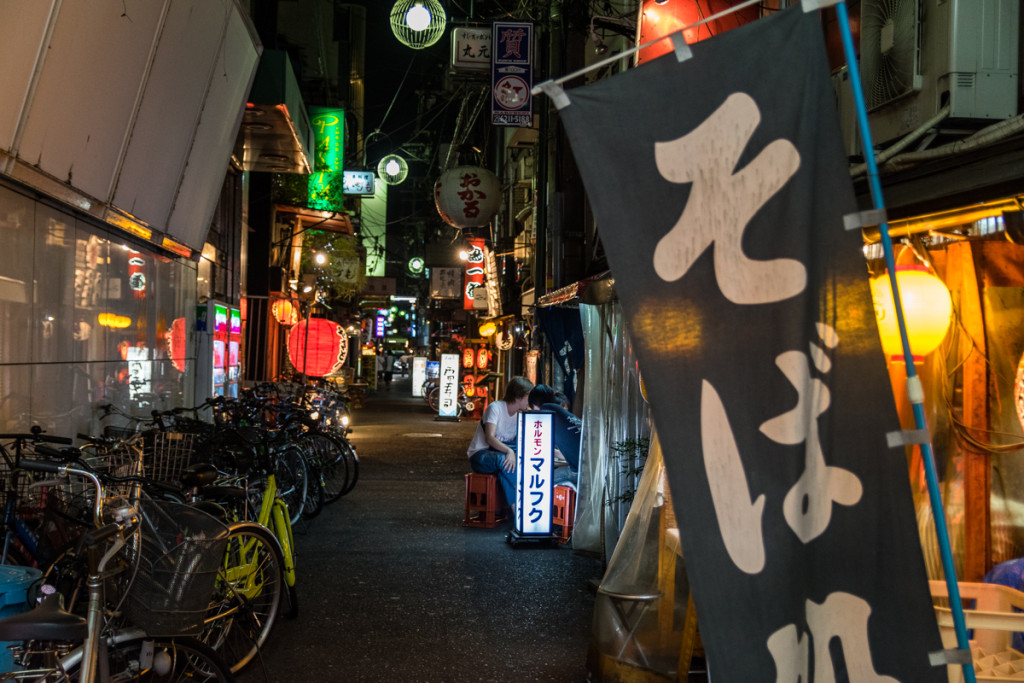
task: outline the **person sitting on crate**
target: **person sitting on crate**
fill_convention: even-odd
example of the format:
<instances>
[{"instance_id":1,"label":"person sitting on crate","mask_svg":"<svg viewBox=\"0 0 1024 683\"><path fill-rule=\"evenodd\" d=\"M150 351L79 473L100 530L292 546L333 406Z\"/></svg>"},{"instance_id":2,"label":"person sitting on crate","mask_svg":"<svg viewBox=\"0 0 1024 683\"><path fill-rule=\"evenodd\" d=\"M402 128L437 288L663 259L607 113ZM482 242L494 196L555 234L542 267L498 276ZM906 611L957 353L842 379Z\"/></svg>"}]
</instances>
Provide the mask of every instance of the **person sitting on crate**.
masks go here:
<instances>
[{"instance_id":1,"label":"person sitting on crate","mask_svg":"<svg viewBox=\"0 0 1024 683\"><path fill-rule=\"evenodd\" d=\"M533 410L545 410L553 413L553 444L555 451L555 467L553 475L553 485L570 484L575 487L578 477L582 428L582 420L566 409L560 402L556 393L550 386L538 384L530 392L528 398L529 407Z\"/></svg>"},{"instance_id":2,"label":"person sitting on crate","mask_svg":"<svg viewBox=\"0 0 1024 683\"><path fill-rule=\"evenodd\" d=\"M507 385L503 399L491 402L486 408L467 451L472 471L477 473L497 475L508 506L513 508L515 504L516 481L514 475L516 464L515 447L518 423L517 413L526 408L529 394L533 384L523 377L518 376L512 378Z\"/></svg>"}]
</instances>

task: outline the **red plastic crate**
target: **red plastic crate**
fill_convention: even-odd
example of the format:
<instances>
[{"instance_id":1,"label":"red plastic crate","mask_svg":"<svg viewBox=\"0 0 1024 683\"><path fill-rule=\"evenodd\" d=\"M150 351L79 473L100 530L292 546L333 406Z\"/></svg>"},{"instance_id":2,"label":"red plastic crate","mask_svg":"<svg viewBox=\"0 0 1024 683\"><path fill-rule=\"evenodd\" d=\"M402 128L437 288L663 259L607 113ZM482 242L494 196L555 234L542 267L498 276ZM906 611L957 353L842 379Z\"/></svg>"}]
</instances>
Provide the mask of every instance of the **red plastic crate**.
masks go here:
<instances>
[{"instance_id":1,"label":"red plastic crate","mask_svg":"<svg viewBox=\"0 0 1024 683\"><path fill-rule=\"evenodd\" d=\"M506 505L495 475L490 474L468 473L465 477L466 488L465 501L464 526L487 528L493 528L502 524L505 520Z\"/></svg>"},{"instance_id":2,"label":"red plastic crate","mask_svg":"<svg viewBox=\"0 0 1024 683\"><path fill-rule=\"evenodd\" d=\"M554 486L553 498L552 525L557 528L556 533L557 538L560 543L567 543L572 536L575 516L576 500L576 491L571 487L563 485Z\"/></svg>"}]
</instances>

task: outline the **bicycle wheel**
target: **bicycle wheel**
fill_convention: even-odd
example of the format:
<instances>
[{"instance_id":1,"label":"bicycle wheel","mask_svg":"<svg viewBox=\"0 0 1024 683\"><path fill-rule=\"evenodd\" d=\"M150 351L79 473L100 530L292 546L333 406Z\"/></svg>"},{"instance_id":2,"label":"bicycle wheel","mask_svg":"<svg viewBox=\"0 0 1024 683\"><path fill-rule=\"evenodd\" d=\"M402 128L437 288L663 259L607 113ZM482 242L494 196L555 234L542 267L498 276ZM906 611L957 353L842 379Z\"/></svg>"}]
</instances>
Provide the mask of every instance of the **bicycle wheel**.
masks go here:
<instances>
[{"instance_id":1,"label":"bicycle wheel","mask_svg":"<svg viewBox=\"0 0 1024 683\"><path fill-rule=\"evenodd\" d=\"M302 515L308 484L308 470L305 458L301 449L293 444L289 444L276 454L274 466L274 472L277 484L277 494L287 505L291 523L296 524Z\"/></svg>"},{"instance_id":2,"label":"bicycle wheel","mask_svg":"<svg viewBox=\"0 0 1024 683\"><path fill-rule=\"evenodd\" d=\"M426 395L426 401L431 411L438 412L440 399L440 387L434 386Z\"/></svg>"},{"instance_id":3,"label":"bicycle wheel","mask_svg":"<svg viewBox=\"0 0 1024 683\"><path fill-rule=\"evenodd\" d=\"M164 683L231 683L235 680L229 668L218 654L205 644L193 638L153 638L139 636L120 641L115 637L114 642L107 645L107 665L109 669L109 680L113 683L129 682ZM79 648L62 661L68 677L51 679L57 681L77 681L83 651Z\"/></svg>"},{"instance_id":4,"label":"bicycle wheel","mask_svg":"<svg viewBox=\"0 0 1024 683\"><path fill-rule=\"evenodd\" d=\"M261 525L250 522L241 522L229 526L227 549L223 567L216 583L216 595L205 618L207 626L200 639L218 652L232 672L238 672L251 661L265 642L275 623L281 604L283 585L283 556L278 541L270 531Z\"/></svg>"},{"instance_id":5,"label":"bicycle wheel","mask_svg":"<svg viewBox=\"0 0 1024 683\"><path fill-rule=\"evenodd\" d=\"M347 467L349 474L348 479L341 495L347 495L354 487L358 480L359 472L359 461L357 452L354 446L346 439L340 439L342 446L342 451L347 463Z\"/></svg>"},{"instance_id":6,"label":"bicycle wheel","mask_svg":"<svg viewBox=\"0 0 1024 683\"><path fill-rule=\"evenodd\" d=\"M348 484L350 473L347 457L344 452L344 440L333 435L317 431L309 431L304 434L301 443L307 453L307 457L311 462L315 462L323 484L324 503L332 503L343 495Z\"/></svg>"}]
</instances>

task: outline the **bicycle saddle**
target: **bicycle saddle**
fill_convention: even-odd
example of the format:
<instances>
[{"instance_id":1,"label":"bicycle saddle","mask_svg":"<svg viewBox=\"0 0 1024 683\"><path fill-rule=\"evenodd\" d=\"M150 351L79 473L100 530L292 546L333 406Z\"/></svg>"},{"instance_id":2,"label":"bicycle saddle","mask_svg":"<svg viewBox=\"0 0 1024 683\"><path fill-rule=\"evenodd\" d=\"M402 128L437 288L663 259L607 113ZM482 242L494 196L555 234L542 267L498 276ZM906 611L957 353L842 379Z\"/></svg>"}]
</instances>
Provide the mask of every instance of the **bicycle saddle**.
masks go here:
<instances>
[{"instance_id":1,"label":"bicycle saddle","mask_svg":"<svg viewBox=\"0 0 1024 683\"><path fill-rule=\"evenodd\" d=\"M204 463L200 463L188 467L181 475L182 484L187 488L205 486L214 482L219 475L218 471L212 464Z\"/></svg>"},{"instance_id":2,"label":"bicycle saddle","mask_svg":"<svg viewBox=\"0 0 1024 683\"><path fill-rule=\"evenodd\" d=\"M85 618L66 611L63 607L60 594L54 593L43 596L40 604L32 610L0 620L0 640L11 641L36 640L68 640L77 641L84 640L88 634L87 622Z\"/></svg>"}]
</instances>

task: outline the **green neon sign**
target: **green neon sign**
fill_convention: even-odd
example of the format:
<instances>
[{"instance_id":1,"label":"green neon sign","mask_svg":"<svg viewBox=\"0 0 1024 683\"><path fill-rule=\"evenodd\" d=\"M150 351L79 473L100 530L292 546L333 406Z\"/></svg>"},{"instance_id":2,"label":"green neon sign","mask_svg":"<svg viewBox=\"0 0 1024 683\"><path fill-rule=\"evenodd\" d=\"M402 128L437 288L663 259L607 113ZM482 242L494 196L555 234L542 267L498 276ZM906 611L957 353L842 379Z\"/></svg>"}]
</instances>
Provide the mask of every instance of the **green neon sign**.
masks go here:
<instances>
[{"instance_id":1,"label":"green neon sign","mask_svg":"<svg viewBox=\"0 0 1024 683\"><path fill-rule=\"evenodd\" d=\"M307 204L310 208L322 210L341 210L343 201L343 177L344 108L310 107L311 121L315 143L314 172L309 176L307 195Z\"/></svg>"}]
</instances>

